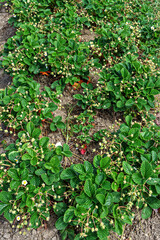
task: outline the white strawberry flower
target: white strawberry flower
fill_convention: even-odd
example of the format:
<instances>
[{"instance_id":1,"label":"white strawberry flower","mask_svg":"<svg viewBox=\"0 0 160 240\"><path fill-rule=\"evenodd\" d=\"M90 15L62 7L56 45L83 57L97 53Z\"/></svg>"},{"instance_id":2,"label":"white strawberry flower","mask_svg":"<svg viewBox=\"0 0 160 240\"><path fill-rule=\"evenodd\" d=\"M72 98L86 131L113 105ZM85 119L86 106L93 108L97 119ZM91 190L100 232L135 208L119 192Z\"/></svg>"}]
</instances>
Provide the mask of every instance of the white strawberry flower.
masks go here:
<instances>
[{"instance_id":1,"label":"white strawberry flower","mask_svg":"<svg viewBox=\"0 0 160 240\"><path fill-rule=\"evenodd\" d=\"M20 219L20 216L18 216L16 217L17 221L20 221L21 217Z\"/></svg>"},{"instance_id":2,"label":"white strawberry flower","mask_svg":"<svg viewBox=\"0 0 160 240\"><path fill-rule=\"evenodd\" d=\"M22 183L22 185L26 186L28 182L25 180L23 180Z\"/></svg>"},{"instance_id":3,"label":"white strawberry flower","mask_svg":"<svg viewBox=\"0 0 160 240\"><path fill-rule=\"evenodd\" d=\"M62 146L61 142L57 142L55 145L55 147Z\"/></svg>"}]
</instances>

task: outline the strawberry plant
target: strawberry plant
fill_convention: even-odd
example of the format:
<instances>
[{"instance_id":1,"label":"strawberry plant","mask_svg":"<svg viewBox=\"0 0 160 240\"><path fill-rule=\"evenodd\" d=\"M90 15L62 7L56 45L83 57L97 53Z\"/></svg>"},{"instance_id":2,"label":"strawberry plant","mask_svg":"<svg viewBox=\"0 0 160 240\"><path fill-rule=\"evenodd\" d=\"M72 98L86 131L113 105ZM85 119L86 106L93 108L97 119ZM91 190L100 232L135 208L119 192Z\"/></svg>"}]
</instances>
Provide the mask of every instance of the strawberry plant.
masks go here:
<instances>
[{"instance_id":1,"label":"strawberry plant","mask_svg":"<svg viewBox=\"0 0 160 240\"><path fill-rule=\"evenodd\" d=\"M135 214L132 211L132 207L135 206L142 209L142 218L145 219L151 216L152 210L160 208L159 188L160 184L159 173L159 161L160 159L159 150L160 137L158 131L159 127L151 122L146 126L133 121L131 116L126 116L126 123L121 125L120 131L108 134L108 137L103 137L103 141L100 143L101 155L96 155L93 161L93 165L86 161L82 164L75 164L68 168L63 170L60 176L65 183L66 188L62 195L65 201L54 204L54 211L59 217L56 223L56 227L61 231L62 237L66 236L66 229L77 229L78 233L74 239L84 238L87 239L107 239L111 230L115 231L118 235L122 234L124 224L131 224Z\"/></svg>"},{"instance_id":2,"label":"strawberry plant","mask_svg":"<svg viewBox=\"0 0 160 240\"><path fill-rule=\"evenodd\" d=\"M62 170L61 163L63 156L71 157L72 155L69 149L68 145L64 144L62 148L61 146L56 147L49 145L49 138L45 137L39 138L41 131L39 128L35 128L34 123L30 122L26 126L25 130L18 133L18 138L15 144L11 144L6 148L6 152L1 155L1 161L0 180L1 184L0 201L0 215L4 212L4 216L11 224L13 221L18 224L16 228L23 228L24 226L30 228L37 228L42 225L44 220L49 220L50 216L50 211L53 203L63 199L60 196L64 189L63 184L60 179L60 174Z\"/></svg>"},{"instance_id":3,"label":"strawberry plant","mask_svg":"<svg viewBox=\"0 0 160 240\"><path fill-rule=\"evenodd\" d=\"M160 85L159 76L150 76L145 73L149 73L150 71L149 67L140 63L136 58L131 56L126 59L126 61L115 65L107 71L108 70L103 70L100 75L98 87L92 90L90 85L84 85L84 95L77 94L73 96L79 100L78 103L84 110L88 105L92 110L92 108L103 109L107 109L112 106L115 111L124 111L128 112L132 110L136 112L139 111L144 110L148 111L152 108L154 108L154 95L159 94L160 90Z\"/></svg>"},{"instance_id":4,"label":"strawberry plant","mask_svg":"<svg viewBox=\"0 0 160 240\"><path fill-rule=\"evenodd\" d=\"M16 130L22 130L30 120L37 126L41 124L44 119L49 119L47 120L53 119L53 113L58 107L59 100L56 98L56 94L50 90L50 88L45 87L46 90L40 93L40 84L22 75L23 76L18 76L13 79L14 86L12 85L0 92L0 99L1 113L0 118L6 126L6 132L15 133ZM50 102L46 102L46 98L50 98Z\"/></svg>"}]
</instances>

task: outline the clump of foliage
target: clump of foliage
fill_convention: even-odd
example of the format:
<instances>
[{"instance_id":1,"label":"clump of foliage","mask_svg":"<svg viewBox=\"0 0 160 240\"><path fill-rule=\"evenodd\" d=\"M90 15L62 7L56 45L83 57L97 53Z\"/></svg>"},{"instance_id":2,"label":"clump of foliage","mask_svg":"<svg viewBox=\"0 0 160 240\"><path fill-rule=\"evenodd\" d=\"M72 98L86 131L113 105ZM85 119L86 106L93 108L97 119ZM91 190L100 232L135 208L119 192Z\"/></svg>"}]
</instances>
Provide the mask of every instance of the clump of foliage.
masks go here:
<instances>
[{"instance_id":1,"label":"clump of foliage","mask_svg":"<svg viewBox=\"0 0 160 240\"><path fill-rule=\"evenodd\" d=\"M68 225L72 229L76 229L81 232L74 239L84 238L87 239L107 239L111 230L115 231L118 235L122 235L122 226L127 223L131 224L134 217L132 210L133 205L142 210L142 218L145 219L151 216L152 210L160 208L160 180L159 176L160 150L160 142L159 127L152 122L145 125L132 120L132 116L126 116L126 123L121 125L120 130L112 133L108 132L100 143L101 154L95 156L92 164L86 161L82 164L75 164L68 168L63 170L60 177L65 183L66 188L62 196L64 196L64 201L59 203L55 203L54 210L59 217L56 223L57 229L61 230L63 236L66 236L66 229Z\"/></svg>"},{"instance_id":2,"label":"clump of foliage","mask_svg":"<svg viewBox=\"0 0 160 240\"><path fill-rule=\"evenodd\" d=\"M35 128L34 123L29 122L26 127L25 131L20 131L18 134L18 138L15 144L10 144L5 150L6 152L1 154L1 158L0 165L1 163L0 176L1 189L0 196L0 214L4 213L4 217L11 223L18 224L16 228L23 228L24 226L30 228L37 228L42 225L44 220L49 220L50 216L50 211L54 203L62 199L60 196L65 189L61 180L60 179L60 174L62 170L61 163L64 156L70 157L72 155L67 144L55 148L55 146L49 145L49 138L45 137L39 138L41 131L39 128Z\"/></svg>"},{"instance_id":3,"label":"clump of foliage","mask_svg":"<svg viewBox=\"0 0 160 240\"><path fill-rule=\"evenodd\" d=\"M98 81L97 87L93 89L93 85L82 85L84 88L83 95L79 94L74 95L75 98L79 100L78 103L84 110L88 106L92 109L107 109L113 107L114 111L124 111L128 112L132 110L135 112L143 110L149 111L151 107L154 108L154 96L160 92L160 80L159 76L155 76L150 74L150 70L149 66L144 65L133 56L128 56L125 62L120 63L115 65L107 70L105 68L100 74L100 78Z\"/></svg>"},{"instance_id":4,"label":"clump of foliage","mask_svg":"<svg viewBox=\"0 0 160 240\"><path fill-rule=\"evenodd\" d=\"M57 98L55 93L49 88L45 86L45 91L40 92L40 84L35 81L31 78L29 78L23 75L19 75L13 78L13 84L0 92L0 99L1 113L0 118L6 126L5 132L15 133L15 131L19 130L23 130L28 122L31 121L37 126L41 125L44 121L48 120L50 122L54 120L53 113L58 107L59 100ZM49 101L50 98L50 103Z\"/></svg>"}]
</instances>

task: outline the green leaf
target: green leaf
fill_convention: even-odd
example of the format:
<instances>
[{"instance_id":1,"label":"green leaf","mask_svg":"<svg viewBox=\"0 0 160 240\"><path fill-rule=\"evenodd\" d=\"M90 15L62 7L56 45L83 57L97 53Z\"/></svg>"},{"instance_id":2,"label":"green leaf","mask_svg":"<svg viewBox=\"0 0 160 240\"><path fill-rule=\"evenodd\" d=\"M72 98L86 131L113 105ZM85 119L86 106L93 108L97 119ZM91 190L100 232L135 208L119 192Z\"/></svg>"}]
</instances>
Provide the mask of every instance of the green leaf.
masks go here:
<instances>
[{"instance_id":1,"label":"green leaf","mask_svg":"<svg viewBox=\"0 0 160 240\"><path fill-rule=\"evenodd\" d=\"M83 99L83 96L79 94L75 94L73 97L76 99L81 100Z\"/></svg>"},{"instance_id":2,"label":"green leaf","mask_svg":"<svg viewBox=\"0 0 160 240\"><path fill-rule=\"evenodd\" d=\"M142 162L144 163L141 164L141 168L140 168L142 176L146 179L147 179L151 176L153 172L151 164L147 161L146 160Z\"/></svg>"},{"instance_id":3,"label":"green leaf","mask_svg":"<svg viewBox=\"0 0 160 240\"><path fill-rule=\"evenodd\" d=\"M13 189L17 189L19 186L20 184L21 186L21 182L20 181L16 181L14 180L10 182L10 187L13 191Z\"/></svg>"},{"instance_id":4,"label":"green leaf","mask_svg":"<svg viewBox=\"0 0 160 240\"><path fill-rule=\"evenodd\" d=\"M36 152L32 149L30 148L26 148L26 152L32 157L36 156Z\"/></svg>"},{"instance_id":5,"label":"green leaf","mask_svg":"<svg viewBox=\"0 0 160 240\"><path fill-rule=\"evenodd\" d=\"M120 201L121 193L119 192L112 192L113 193L110 193L111 198L112 196L112 202L118 203Z\"/></svg>"},{"instance_id":6,"label":"green leaf","mask_svg":"<svg viewBox=\"0 0 160 240\"><path fill-rule=\"evenodd\" d=\"M97 194L96 197L99 202L103 205L105 201L105 195L101 194Z\"/></svg>"},{"instance_id":7,"label":"green leaf","mask_svg":"<svg viewBox=\"0 0 160 240\"><path fill-rule=\"evenodd\" d=\"M7 220L11 222L15 219L15 214L14 216L11 212L10 214L10 208L6 208L8 209L5 209L4 216Z\"/></svg>"},{"instance_id":8,"label":"green leaf","mask_svg":"<svg viewBox=\"0 0 160 240\"><path fill-rule=\"evenodd\" d=\"M93 160L93 164L97 169L100 165L101 156L100 155L96 155Z\"/></svg>"},{"instance_id":9,"label":"green leaf","mask_svg":"<svg viewBox=\"0 0 160 240\"><path fill-rule=\"evenodd\" d=\"M141 213L142 219L146 219L150 217L152 213L152 209L151 208L147 206L148 207L145 207L143 208Z\"/></svg>"},{"instance_id":10,"label":"green leaf","mask_svg":"<svg viewBox=\"0 0 160 240\"><path fill-rule=\"evenodd\" d=\"M17 200L21 198L21 197L26 193L21 191L17 193L19 194L16 195L16 198Z\"/></svg>"},{"instance_id":11,"label":"green leaf","mask_svg":"<svg viewBox=\"0 0 160 240\"><path fill-rule=\"evenodd\" d=\"M132 117L131 115L127 115L125 118L125 120L128 126L131 127Z\"/></svg>"},{"instance_id":12,"label":"green leaf","mask_svg":"<svg viewBox=\"0 0 160 240\"><path fill-rule=\"evenodd\" d=\"M116 232L118 235L122 235L123 231L122 223L118 220L115 220L115 228Z\"/></svg>"},{"instance_id":13,"label":"green leaf","mask_svg":"<svg viewBox=\"0 0 160 240\"><path fill-rule=\"evenodd\" d=\"M49 185L53 184L53 183L55 180L55 174L52 174L48 176L46 173L43 173L41 176L41 177L46 184Z\"/></svg>"},{"instance_id":14,"label":"green leaf","mask_svg":"<svg viewBox=\"0 0 160 240\"><path fill-rule=\"evenodd\" d=\"M38 213L36 212L35 212L31 215L30 219L31 227L34 228L38 228L40 225L41 224Z\"/></svg>"},{"instance_id":15,"label":"green leaf","mask_svg":"<svg viewBox=\"0 0 160 240\"><path fill-rule=\"evenodd\" d=\"M32 155L31 157L27 152L26 154L22 155L22 160L31 160L32 159Z\"/></svg>"},{"instance_id":16,"label":"green leaf","mask_svg":"<svg viewBox=\"0 0 160 240\"><path fill-rule=\"evenodd\" d=\"M125 106L130 107L132 107L133 106L135 102L133 98L128 100L127 100L125 104Z\"/></svg>"},{"instance_id":17,"label":"green leaf","mask_svg":"<svg viewBox=\"0 0 160 240\"><path fill-rule=\"evenodd\" d=\"M38 176L40 176L44 173L46 172L41 168L37 170L36 169L35 174Z\"/></svg>"},{"instance_id":18,"label":"green leaf","mask_svg":"<svg viewBox=\"0 0 160 240\"><path fill-rule=\"evenodd\" d=\"M64 214L64 218L63 219L65 223L67 223L74 217L74 213L75 209L74 207L71 207L68 209L67 210Z\"/></svg>"},{"instance_id":19,"label":"green leaf","mask_svg":"<svg viewBox=\"0 0 160 240\"><path fill-rule=\"evenodd\" d=\"M84 187L84 192L90 197L91 197L93 193L93 189L91 180L89 179L88 178L85 182Z\"/></svg>"},{"instance_id":20,"label":"green leaf","mask_svg":"<svg viewBox=\"0 0 160 240\"><path fill-rule=\"evenodd\" d=\"M143 184L143 179L140 173L133 173L132 176L132 178L135 183L140 185Z\"/></svg>"},{"instance_id":21,"label":"green leaf","mask_svg":"<svg viewBox=\"0 0 160 240\"><path fill-rule=\"evenodd\" d=\"M10 168L8 171L8 175L12 178L16 180L19 180L20 177L19 177L16 169L14 169Z\"/></svg>"},{"instance_id":22,"label":"green leaf","mask_svg":"<svg viewBox=\"0 0 160 240\"><path fill-rule=\"evenodd\" d=\"M123 222L127 223L128 224L132 225L132 217L128 215L124 214L123 217Z\"/></svg>"},{"instance_id":23,"label":"green leaf","mask_svg":"<svg viewBox=\"0 0 160 240\"><path fill-rule=\"evenodd\" d=\"M39 128L35 128L32 133L32 137L36 139L38 138L41 133L41 130Z\"/></svg>"},{"instance_id":24,"label":"green leaf","mask_svg":"<svg viewBox=\"0 0 160 240\"><path fill-rule=\"evenodd\" d=\"M108 207L103 206L101 214L100 213L100 218L106 218L108 214L109 210L108 212Z\"/></svg>"},{"instance_id":25,"label":"green leaf","mask_svg":"<svg viewBox=\"0 0 160 240\"><path fill-rule=\"evenodd\" d=\"M70 157L72 156L72 152L70 150L69 146L67 144L63 144L63 152L62 152L65 156Z\"/></svg>"},{"instance_id":26,"label":"green leaf","mask_svg":"<svg viewBox=\"0 0 160 240\"><path fill-rule=\"evenodd\" d=\"M66 128L65 127L65 124L64 123L60 121L61 122L59 122L56 124L57 128L62 129Z\"/></svg>"},{"instance_id":27,"label":"green leaf","mask_svg":"<svg viewBox=\"0 0 160 240\"><path fill-rule=\"evenodd\" d=\"M73 168L74 170L80 174L85 174L85 170L83 164L75 164Z\"/></svg>"},{"instance_id":28,"label":"green leaf","mask_svg":"<svg viewBox=\"0 0 160 240\"><path fill-rule=\"evenodd\" d=\"M152 159L152 161L155 161L153 162L157 161L158 157L156 152L155 151L151 151Z\"/></svg>"},{"instance_id":29,"label":"green leaf","mask_svg":"<svg viewBox=\"0 0 160 240\"><path fill-rule=\"evenodd\" d=\"M84 161L84 167L86 172L89 173L93 173L93 168L91 163L87 161Z\"/></svg>"},{"instance_id":30,"label":"green leaf","mask_svg":"<svg viewBox=\"0 0 160 240\"><path fill-rule=\"evenodd\" d=\"M125 78L129 77L130 75L130 74L126 68L122 68L121 71L122 77Z\"/></svg>"},{"instance_id":31,"label":"green leaf","mask_svg":"<svg viewBox=\"0 0 160 240\"><path fill-rule=\"evenodd\" d=\"M30 136L32 136L32 133L34 129L35 128L33 123L31 122L29 122L26 127L27 130Z\"/></svg>"},{"instance_id":32,"label":"green leaf","mask_svg":"<svg viewBox=\"0 0 160 240\"><path fill-rule=\"evenodd\" d=\"M64 213L67 209L67 204L66 204L63 202L58 202L55 206L54 211L56 215L60 216L64 215Z\"/></svg>"},{"instance_id":33,"label":"green leaf","mask_svg":"<svg viewBox=\"0 0 160 240\"><path fill-rule=\"evenodd\" d=\"M122 172L121 171L118 175L117 179L117 183L120 184L123 182L124 178L124 173Z\"/></svg>"},{"instance_id":34,"label":"green leaf","mask_svg":"<svg viewBox=\"0 0 160 240\"><path fill-rule=\"evenodd\" d=\"M147 184L152 185L156 185L160 184L160 178L152 178L147 180Z\"/></svg>"},{"instance_id":35,"label":"green leaf","mask_svg":"<svg viewBox=\"0 0 160 240\"><path fill-rule=\"evenodd\" d=\"M64 170L63 170L60 176L61 178L61 179L65 180L66 179L72 179L76 177L77 176L73 170L69 168L68 168Z\"/></svg>"},{"instance_id":36,"label":"green leaf","mask_svg":"<svg viewBox=\"0 0 160 240\"><path fill-rule=\"evenodd\" d=\"M26 205L27 207L31 207L32 205L31 195L29 195L27 196Z\"/></svg>"},{"instance_id":37,"label":"green leaf","mask_svg":"<svg viewBox=\"0 0 160 240\"><path fill-rule=\"evenodd\" d=\"M32 158L30 162L32 166L35 166L36 165L38 161L37 157L33 157L35 158Z\"/></svg>"},{"instance_id":38,"label":"green leaf","mask_svg":"<svg viewBox=\"0 0 160 240\"><path fill-rule=\"evenodd\" d=\"M9 160L13 161L18 158L19 158L19 152L17 151L13 151L9 153L8 156Z\"/></svg>"},{"instance_id":39,"label":"green leaf","mask_svg":"<svg viewBox=\"0 0 160 240\"><path fill-rule=\"evenodd\" d=\"M108 194L106 197L104 205L106 206L110 206L112 203L112 199L111 195Z\"/></svg>"},{"instance_id":40,"label":"green leaf","mask_svg":"<svg viewBox=\"0 0 160 240\"><path fill-rule=\"evenodd\" d=\"M117 100L116 106L119 108L123 108L124 106L124 102L123 102L119 100L118 102Z\"/></svg>"},{"instance_id":41,"label":"green leaf","mask_svg":"<svg viewBox=\"0 0 160 240\"><path fill-rule=\"evenodd\" d=\"M112 182L111 187L113 190L117 192L118 188L119 188L119 184L115 183L117 182Z\"/></svg>"},{"instance_id":42,"label":"green leaf","mask_svg":"<svg viewBox=\"0 0 160 240\"><path fill-rule=\"evenodd\" d=\"M111 183L109 181L105 181L104 183L103 181L102 188L104 188L106 190L110 190L111 188Z\"/></svg>"},{"instance_id":43,"label":"green leaf","mask_svg":"<svg viewBox=\"0 0 160 240\"><path fill-rule=\"evenodd\" d=\"M132 173L132 168L130 164L129 164L125 161L123 161L122 165L125 172L126 173L129 175L133 174Z\"/></svg>"},{"instance_id":44,"label":"green leaf","mask_svg":"<svg viewBox=\"0 0 160 240\"><path fill-rule=\"evenodd\" d=\"M105 176L104 173L100 172L102 173L98 173L95 179L95 183L98 185L102 184L103 181Z\"/></svg>"},{"instance_id":45,"label":"green leaf","mask_svg":"<svg viewBox=\"0 0 160 240\"><path fill-rule=\"evenodd\" d=\"M100 240L107 240L108 239L107 236L109 236L109 231L107 226L105 226L105 229L103 229L99 228L97 232L97 235Z\"/></svg>"},{"instance_id":46,"label":"green leaf","mask_svg":"<svg viewBox=\"0 0 160 240\"><path fill-rule=\"evenodd\" d=\"M8 204L0 202L0 216L5 210L5 209L8 205Z\"/></svg>"},{"instance_id":47,"label":"green leaf","mask_svg":"<svg viewBox=\"0 0 160 240\"><path fill-rule=\"evenodd\" d=\"M47 147L49 142L49 138L47 137L42 137L39 141L39 146L43 146L41 147L46 148Z\"/></svg>"},{"instance_id":48,"label":"green leaf","mask_svg":"<svg viewBox=\"0 0 160 240\"><path fill-rule=\"evenodd\" d=\"M2 203L8 203L11 199L12 201L12 197L13 198L11 193L3 191L1 192L0 193L0 201L4 202Z\"/></svg>"},{"instance_id":49,"label":"green leaf","mask_svg":"<svg viewBox=\"0 0 160 240\"><path fill-rule=\"evenodd\" d=\"M109 157L104 157L106 158L102 158L100 162L100 166L101 168L105 168L109 167L111 160Z\"/></svg>"},{"instance_id":50,"label":"green leaf","mask_svg":"<svg viewBox=\"0 0 160 240\"><path fill-rule=\"evenodd\" d=\"M58 219L55 224L56 229L58 230L62 230L66 229L66 228L68 224L69 223L65 223L63 220L63 216L62 216L59 218Z\"/></svg>"},{"instance_id":51,"label":"green leaf","mask_svg":"<svg viewBox=\"0 0 160 240\"><path fill-rule=\"evenodd\" d=\"M56 131L57 129L56 125L54 124L56 123L51 123L50 126L50 130L52 131Z\"/></svg>"},{"instance_id":52,"label":"green leaf","mask_svg":"<svg viewBox=\"0 0 160 240\"><path fill-rule=\"evenodd\" d=\"M159 209L160 207L160 200L154 197L149 197L147 200L147 201L149 205L152 209Z\"/></svg>"}]
</instances>

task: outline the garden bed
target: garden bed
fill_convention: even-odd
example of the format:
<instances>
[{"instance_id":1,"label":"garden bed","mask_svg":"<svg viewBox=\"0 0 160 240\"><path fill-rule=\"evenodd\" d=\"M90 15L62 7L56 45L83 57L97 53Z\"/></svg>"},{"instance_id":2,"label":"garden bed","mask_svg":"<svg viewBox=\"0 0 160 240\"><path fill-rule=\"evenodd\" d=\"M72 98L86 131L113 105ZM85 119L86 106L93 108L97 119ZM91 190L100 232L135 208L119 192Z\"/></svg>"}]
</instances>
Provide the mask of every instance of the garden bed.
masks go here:
<instances>
[{"instance_id":1,"label":"garden bed","mask_svg":"<svg viewBox=\"0 0 160 240\"><path fill-rule=\"evenodd\" d=\"M66 5L62 2L57 7L53 0L51 5L41 4L41 15L48 16L50 9L53 16L61 17L63 28L61 33L56 26L56 21L39 19L41 25L33 25L41 29L39 33L43 41L38 47L34 44L38 39L32 41L30 37L26 38L32 46L30 50L32 54L24 53L27 42L23 36L27 36L27 21L22 27L18 20L23 23L25 17L20 11L10 19L19 29L16 40L8 40L3 53L3 66L10 75L5 75L2 69L0 88L4 88L13 79L9 93L1 94L1 113L2 123L1 144L2 160L5 166L4 151L11 162L17 159L19 168L25 178L19 175L23 183L16 186L18 179L16 174L17 167L1 167L9 174L6 180L2 169L1 178L5 187L2 186L0 199L3 207L8 213L4 212L4 216L17 227L21 218L20 227L26 236L22 236L2 218L2 229L1 233L2 239L55 239L59 239L57 231L53 226L59 216L56 226L61 233L62 239L79 239L83 236L87 239L118 239L135 240L139 239L158 240L160 236L158 223L160 203L159 188L149 181L155 180L159 187L159 155L158 150L160 146L159 131L159 99L160 85L158 81L160 65L158 55L155 51L158 47L158 35L159 31L156 12L151 18L155 27L148 25L144 30L142 24L144 20L140 18L137 27L133 15L136 15L125 1L125 16L128 20L122 18L120 13L116 14L116 10L121 12L121 5L116 6L120 9L115 9L111 0L112 14L106 4L108 14L99 11L103 4L93 6L97 9L87 8L87 1L83 1L83 8L81 2L73 1ZM34 199L33 192L29 188L35 187L38 181L37 189L45 188L42 199L46 204L46 212L39 199L36 200L42 210L35 210L32 214L30 199L21 197L23 187L25 193ZM86 224L83 230L83 219L84 209L91 208L83 204L82 210L79 205L81 201L80 196L85 196L83 201L90 201L89 196L93 200L92 207L102 209L95 213L97 228L94 221ZM17 199L17 207L12 209L12 214L7 209L3 194L11 201L10 193L6 194L7 181L11 182L16 181L8 186L8 191L14 194L21 187L19 200L27 202L23 207ZM9 15L1 8L2 15L5 21L1 27L2 31L0 38L1 46L15 33L15 29L6 24ZM137 211L133 225L127 225L133 219L132 214L137 210L131 211L130 206L127 211L117 212L129 202L134 202L138 209L142 208L142 219ZM103 39L110 39L110 26L105 30L107 17L116 30L112 36L112 40L106 46ZM15 143L30 143L30 148L34 142L40 146L40 150L34 143L32 151L8 144ZM115 22L115 18L126 30L126 36L117 37L118 27ZM71 50L66 49L67 54L75 56L67 62L63 60L63 49L67 43ZM23 88L17 98L23 97L21 109L17 107L20 102L11 97L18 91L19 86ZM132 194L145 199L145 204L139 204L139 197L135 197L128 199L125 188ZM22 208L29 222L22 221L20 214L14 212L18 208ZM146 88L153 88L147 94L143 92L141 86L141 78L146 80ZM61 43L52 42L46 49L43 44L48 36L50 42L56 37ZM148 11L153 15L148 3L142 5L141 15ZM103 203L105 195L116 196L112 203ZM40 154L44 152L45 161L43 166L41 158L34 155L33 149ZM34 19L32 8L28 8L22 3L20 7L25 11L32 10L28 13ZM142 176L147 182L148 193L143 193L145 184L140 181ZM130 31L127 27L129 21L133 30L133 39L129 37ZM145 41L146 31L151 31L147 39L152 39L152 43ZM134 142L144 141L144 148L140 143L138 151ZM112 87L105 69L109 73L114 85ZM30 216L31 218L31 227L38 230L27 231L25 226L30 229ZM120 155L124 150L124 155L121 161L116 162ZM84 24L76 22L76 10L79 15L79 20ZM94 196L92 185L99 188ZM25 172L24 160L28 160L27 171ZM12 12L16 9L16 1L13 1ZM14 120L7 113L8 109L14 116ZM129 155L126 145L130 148L133 155ZM61 57L57 60L55 53L59 45L59 49L56 54ZM34 56L33 49L41 49ZM57 35L48 26L49 21ZM146 143L155 140L152 147ZM50 152L55 160L52 166ZM83 173L91 175L85 180ZM101 190L105 182L110 185ZM150 156L156 161L156 165L150 160ZM51 175L54 175L57 180L51 180ZM69 197L66 198L63 184ZM120 173L123 180L116 178ZM31 183L28 173L34 179ZM102 17L103 13L106 18L103 23ZM142 35L140 41L138 36L140 31ZM44 214L40 221L40 211ZM114 94L120 85L121 90ZM13 53L13 60L10 54L10 49ZM20 116L26 111L26 117ZM135 162L129 161L135 156ZM130 185L126 186L126 177ZM93 171L98 177L94 179ZM33 59L31 64L30 59L33 53ZM129 143L132 139L132 150ZM75 48L77 40L80 44ZM45 178L44 174L48 174L48 179ZM157 100L154 104L154 94ZM26 104L31 113L26 110ZM151 79L152 83L148 80L147 75ZM61 58L62 65L58 65ZM139 164L135 163L139 157ZM56 211L63 211L59 215ZM96 218L100 214L100 221ZM111 167L108 171L108 162ZM58 216L54 215L52 208ZM129 91L134 86L134 91ZM120 143L120 138L125 144ZM85 229L90 224L89 230ZM49 111L45 111L49 105ZM148 134L154 134L151 138ZM73 181L75 174L77 179ZM125 225L124 231L121 225ZM133 9L137 7L136 2ZM66 32L64 25L68 28ZM22 44L22 34L24 39ZM68 67L69 72L65 72ZM45 195L47 191L50 195ZM110 215L106 212L110 210ZM48 226L48 229L42 228ZM73 231L76 226L77 230ZM131 14L130 18L127 14ZM49 221L49 225L45 220Z\"/></svg>"}]
</instances>

